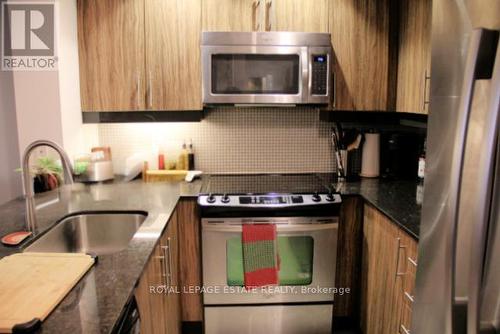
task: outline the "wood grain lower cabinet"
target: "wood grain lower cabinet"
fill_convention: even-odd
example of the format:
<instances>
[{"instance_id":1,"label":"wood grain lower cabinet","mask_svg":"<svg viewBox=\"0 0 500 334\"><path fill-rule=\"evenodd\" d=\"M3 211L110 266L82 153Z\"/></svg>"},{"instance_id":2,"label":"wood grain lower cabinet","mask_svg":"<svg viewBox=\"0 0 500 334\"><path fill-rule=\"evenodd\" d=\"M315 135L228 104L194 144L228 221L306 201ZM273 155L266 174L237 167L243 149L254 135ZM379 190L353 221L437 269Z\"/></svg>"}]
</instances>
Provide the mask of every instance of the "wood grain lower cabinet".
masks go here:
<instances>
[{"instance_id":1,"label":"wood grain lower cabinet","mask_svg":"<svg viewBox=\"0 0 500 334\"><path fill-rule=\"evenodd\" d=\"M202 282L200 235L200 221L197 212L197 206L196 199L181 199L178 205L177 212L179 225L180 255L180 277L182 292L181 296L182 312L182 321L187 322L199 322L203 321L202 293L192 293L193 288L201 286Z\"/></svg>"},{"instance_id":2,"label":"wood grain lower cabinet","mask_svg":"<svg viewBox=\"0 0 500 334\"><path fill-rule=\"evenodd\" d=\"M352 197L344 197L341 208L338 236L337 262L336 271L336 287L341 288L350 288L350 293L335 295L334 317L349 318L356 322L359 311L359 291L360 271L362 255L363 204L364 200L358 196L354 196Z\"/></svg>"},{"instance_id":3,"label":"wood grain lower cabinet","mask_svg":"<svg viewBox=\"0 0 500 334\"><path fill-rule=\"evenodd\" d=\"M135 291L135 295L138 306L141 322L141 333L176 334L180 333L181 329L180 311L181 313L180 294L174 292L179 289L179 277L178 224L176 212L174 213L169 221L166 229L154 250L139 281L139 283Z\"/></svg>"},{"instance_id":4,"label":"wood grain lower cabinet","mask_svg":"<svg viewBox=\"0 0 500 334\"><path fill-rule=\"evenodd\" d=\"M362 278L361 317L361 326L364 334L397 333L403 333L402 328L409 329L409 321L411 321L411 303L416 270L416 262L417 244L415 240L375 208L369 205L365 205L364 212Z\"/></svg>"},{"instance_id":5,"label":"wood grain lower cabinet","mask_svg":"<svg viewBox=\"0 0 500 334\"><path fill-rule=\"evenodd\" d=\"M400 274L398 277L394 298L394 303L397 311L396 318L397 333L404 334L410 333L412 314L412 310L415 296L414 295L414 291L416 279L418 246L417 242L401 229L399 232L399 236L402 248L399 254L399 270Z\"/></svg>"}]
</instances>

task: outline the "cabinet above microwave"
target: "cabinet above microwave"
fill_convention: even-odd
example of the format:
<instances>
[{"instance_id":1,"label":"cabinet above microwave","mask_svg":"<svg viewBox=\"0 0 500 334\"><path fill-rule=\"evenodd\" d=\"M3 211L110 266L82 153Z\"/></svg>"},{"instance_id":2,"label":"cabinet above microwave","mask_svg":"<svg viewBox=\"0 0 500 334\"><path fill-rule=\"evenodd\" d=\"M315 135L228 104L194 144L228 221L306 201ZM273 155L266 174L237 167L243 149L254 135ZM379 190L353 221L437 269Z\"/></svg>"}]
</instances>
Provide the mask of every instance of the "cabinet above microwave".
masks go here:
<instances>
[{"instance_id":1,"label":"cabinet above microwave","mask_svg":"<svg viewBox=\"0 0 500 334\"><path fill-rule=\"evenodd\" d=\"M208 105L228 104L233 105L301 105L307 104L325 105L330 102L332 79L331 73L332 53L329 34L321 33L274 32L203 32L201 49L203 70L202 74L203 92L203 104Z\"/></svg>"}]
</instances>

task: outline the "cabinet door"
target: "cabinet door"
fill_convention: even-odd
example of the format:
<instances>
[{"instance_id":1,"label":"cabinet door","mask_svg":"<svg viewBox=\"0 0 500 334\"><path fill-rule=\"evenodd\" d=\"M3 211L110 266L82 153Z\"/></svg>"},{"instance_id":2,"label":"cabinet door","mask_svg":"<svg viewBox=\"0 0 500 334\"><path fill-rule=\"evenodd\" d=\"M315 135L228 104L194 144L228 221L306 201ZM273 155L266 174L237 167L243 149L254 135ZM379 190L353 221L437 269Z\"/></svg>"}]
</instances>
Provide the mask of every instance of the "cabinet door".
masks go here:
<instances>
[{"instance_id":1,"label":"cabinet door","mask_svg":"<svg viewBox=\"0 0 500 334\"><path fill-rule=\"evenodd\" d=\"M393 303L396 284L396 280L398 273L398 256L400 249L401 243L398 237L398 228L382 214L377 210L369 205L365 205L364 212L362 278L362 290L361 321L363 333L368 334L393 333L397 333L398 320L397 313Z\"/></svg>"},{"instance_id":2,"label":"cabinet door","mask_svg":"<svg viewBox=\"0 0 500 334\"><path fill-rule=\"evenodd\" d=\"M393 299L395 311L397 319L396 323L398 332L403 334L408 333L411 326L411 318L414 299L414 292L417 264L417 242L404 231L400 230L399 235L400 242L402 247L399 252L398 269L399 274L396 281L396 285L395 294Z\"/></svg>"},{"instance_id":3,"label":"cabinet door","mask_svg":"<svg viewBox=\"0 0 500 334\"><path fill-rule=\"evenodd\" d=\"M144 37L144 0L78 0L77 4L81 99L83 111L125 111L144 110L145 106L144 91L145 86L144 65L145 58Z\"/></svg>"},{"instance_id":4,"label":"cabinet door","mask_svg":"<svg viewBox=\"0 0 500 334\"><path fill-rule=\"evenodd\" d=\"M147 334L152 333L158 333L160 334L167 333L165 318L166 310L164 301L165 297L164 291L165 285L165 261L161 247L156 245L140 279L137 287L135 291L135 295L138 306L141 321L140 325L141 333ZM154 294L150 289L154 289Z\"/></svg>"},{"instance_id":5,"label":"cabinet door","mask_svg":"<svg viewBox=\"0 0 500 334\"><path fill-rule=\"evenodd\" d=\"M190 199L184 199L179 202L177 210L178 217L179 239L179 253L180 251L179 259L180 279L183 292L198 286L202 286L201 267L200 232L200 222L197 213L197 205L196 200ZM181 293L182 315L182 321L197 322L201 322L203 318L202 297L201 293L188 293Z\"/></svg>"},{"instance_id":6,"label":"cabinet door","mask_svg":"<svg viewBox=\"0 0 500 334\"><path fill-rule=\"evenodd\" d=\"M284 31L313 32L328 32L328 0L317 0L313 1L307 0L267 0L265 7L265 16L264 20L267 25L265 30Z\"/></svg>"},{"instance_id":7,"label":"cabinet door","mask_svg":"<svg viewBox=\"0 0 500 334\"><path fill-rule=\"evenodd\" d=\"M169 222L166 230L160 238L158 245L155 247L136 288L135 295L138 306L141 322L141 333L166 334L176 334L180 333L181 326L180 311L181 307L180 302L180 295L177 290L179 285L178 252L178 239L177 214L174 212Z\"/></svg>"},{"instance_id":8,"label":"cabinet door","mask_svg":"<svg viewBox=\"0 0 500 334\"><path fill-rule=\"evenodd\" d=\"M264 5L264 0L202 0L202 27L203 31L258 31L263 29L261 24L262 8Z\"/></svg>"},{"instance_id":9,"label":"cabinet door","mask_svg":"<svg viewBox=\"0 0 500 334\"><path fill-rule=\"evenodd\" d=\"M396 110L404 112L423 113L427 113L428 101L428 93L430 82L430 70L428 66L430 59L430 40L431 18L432 5L431 0L402 0L400 3L400 31L399 46L397 98Z\"/></svg>"},{"instance_id":10,"label":"cabinet door","mask_svg":"<svg viewBox=\"0 0 500 334\"><path fill-rule=\"evenodd\" d=\"M382 111L388 109L389 100L388 96L389 76L389 0L330 0L329 5L329 23L334 55L334 108L338 110L371 110Z\"/></svg>"},{"instance_id":11,"label":"cabinet door","mask_svg":"<svg viewBox=\"0 0 500 334\"><path fill-rule=\"evenodd\" d=\"M201 95L200 31L201 0L145 0L146 36L146 98L146 107L150 110L202 110Z\"/></svg>"},{"instance_id":12,"label":"cabinet door","mask_svg":"<svg viewBox=\"0 0 500 334\"><path fill-rule=\"evenodd\" d=\"M178 230L178 223L176 211L174 212L168 224L167 230L161 238L161 246L164 252L166 267L166 274L169 278L167 281L167 286L169 293L166 294L163 299L165 312L165 326L167 334L179 334L181 330L181 311L180 296L179 292L180 288L179 279L179 253Z\"/></svg>"}]
</instances>

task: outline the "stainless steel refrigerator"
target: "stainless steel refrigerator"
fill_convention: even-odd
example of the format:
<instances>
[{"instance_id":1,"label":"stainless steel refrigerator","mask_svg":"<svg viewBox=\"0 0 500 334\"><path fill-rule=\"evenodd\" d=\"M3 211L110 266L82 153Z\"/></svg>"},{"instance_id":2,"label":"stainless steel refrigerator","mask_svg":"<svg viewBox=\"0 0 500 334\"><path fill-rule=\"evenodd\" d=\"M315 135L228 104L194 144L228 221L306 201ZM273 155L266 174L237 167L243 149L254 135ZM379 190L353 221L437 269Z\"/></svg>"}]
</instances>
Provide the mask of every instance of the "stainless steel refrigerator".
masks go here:
<instances>
[{"instance_id":1,"label":"stainless steel refrigerator","mask_svg":"<svg viewBox=\"0 0 500 334\"><path fill-rule=\"evenodd\" d=\"M500 0L433 0L432 19L431 95L427 142L428 146L424 196L419 244L419 253L414 307L411 334L500 333L500 147L499 143L500 51L498 40L500 25Z\"/></svg>"}]
</instances>

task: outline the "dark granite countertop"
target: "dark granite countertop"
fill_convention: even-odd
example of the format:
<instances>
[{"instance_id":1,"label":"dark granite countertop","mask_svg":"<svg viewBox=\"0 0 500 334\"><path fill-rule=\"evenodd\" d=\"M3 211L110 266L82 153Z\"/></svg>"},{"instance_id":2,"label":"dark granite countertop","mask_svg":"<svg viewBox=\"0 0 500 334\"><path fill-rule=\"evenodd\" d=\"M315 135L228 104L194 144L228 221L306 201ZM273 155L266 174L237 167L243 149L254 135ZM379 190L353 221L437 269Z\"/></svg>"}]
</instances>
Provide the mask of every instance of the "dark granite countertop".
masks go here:
<instances>
[{"instance_id":1,"label":"dark granite countertop","mask_svg":"<svg viewBox=\"0 0 500 334\"><path fill-rule=\"evenodd\" d=\"M42 333L110 333L128 300L132 295L136 284L146 264L180 197L190 197L198 195L201 185L201 180L188 184L184 182L174 183L144 183L137 181L129 183L116 183L91 185L75 184L71 186L65 186L59 189L36 197L37 213L37 229L34 236L44 232L63 218L74 213L90 211L143 211L149 213L147 218L136 233L126 249L112 254L101 255L96 263L63 300L42 324ZM17 199L0 206L0 236L25 229L25 203L23 199ZM30 241L26 241L21 247L7 247L0 244L0 258L23 250Z\"/></svg>"},{"instance_id":2,"label":"dark granite countertop","mask_svg":"<svg viewBox=\"0 0 500 334\"><path fill-rule=\"evenodd\" d=\"M42 233L67 216L75 213L89 211L143 211L148 213L148 217L125 250L112 254L100 256L98 261L55 309L43 323L42 333L110 333L130 297L148 259L181 196L190 198L198 196L205 177L192 183L143 183L139 181L124 183L119 182L102 184L65 186L58 190L37 196L36 203L39 209L37 213L38 228L35 235ZM416 201L417 187L416 182L404 181L389 181L373 179L365 179L357 182L334 183L330 185L346 196L359 195L386 215L418 240L421 207ZM0 206L0 236L16 231L24 230L25 226L24 218L25 206L24 199L17 199ZM20 247L13 248L0 245L0 258L23 250L29 241Z\"/></svg>"},{"instance_id":3,"label":"dark granite countertop","mask_svg":"<svg viewBox=\"0 0 500 334\"><path fill-rule=\"evenodd\" d=\"M416 239L419 237L419 232L421 213L421 202L420 195L423 191L417 183L413 181L394 181L374 179L363 179L356 182L334 183L333 187L339 191L342 195L357 195L362 196L365 200L376 208Z\"/></svg>"}]
</instances>

